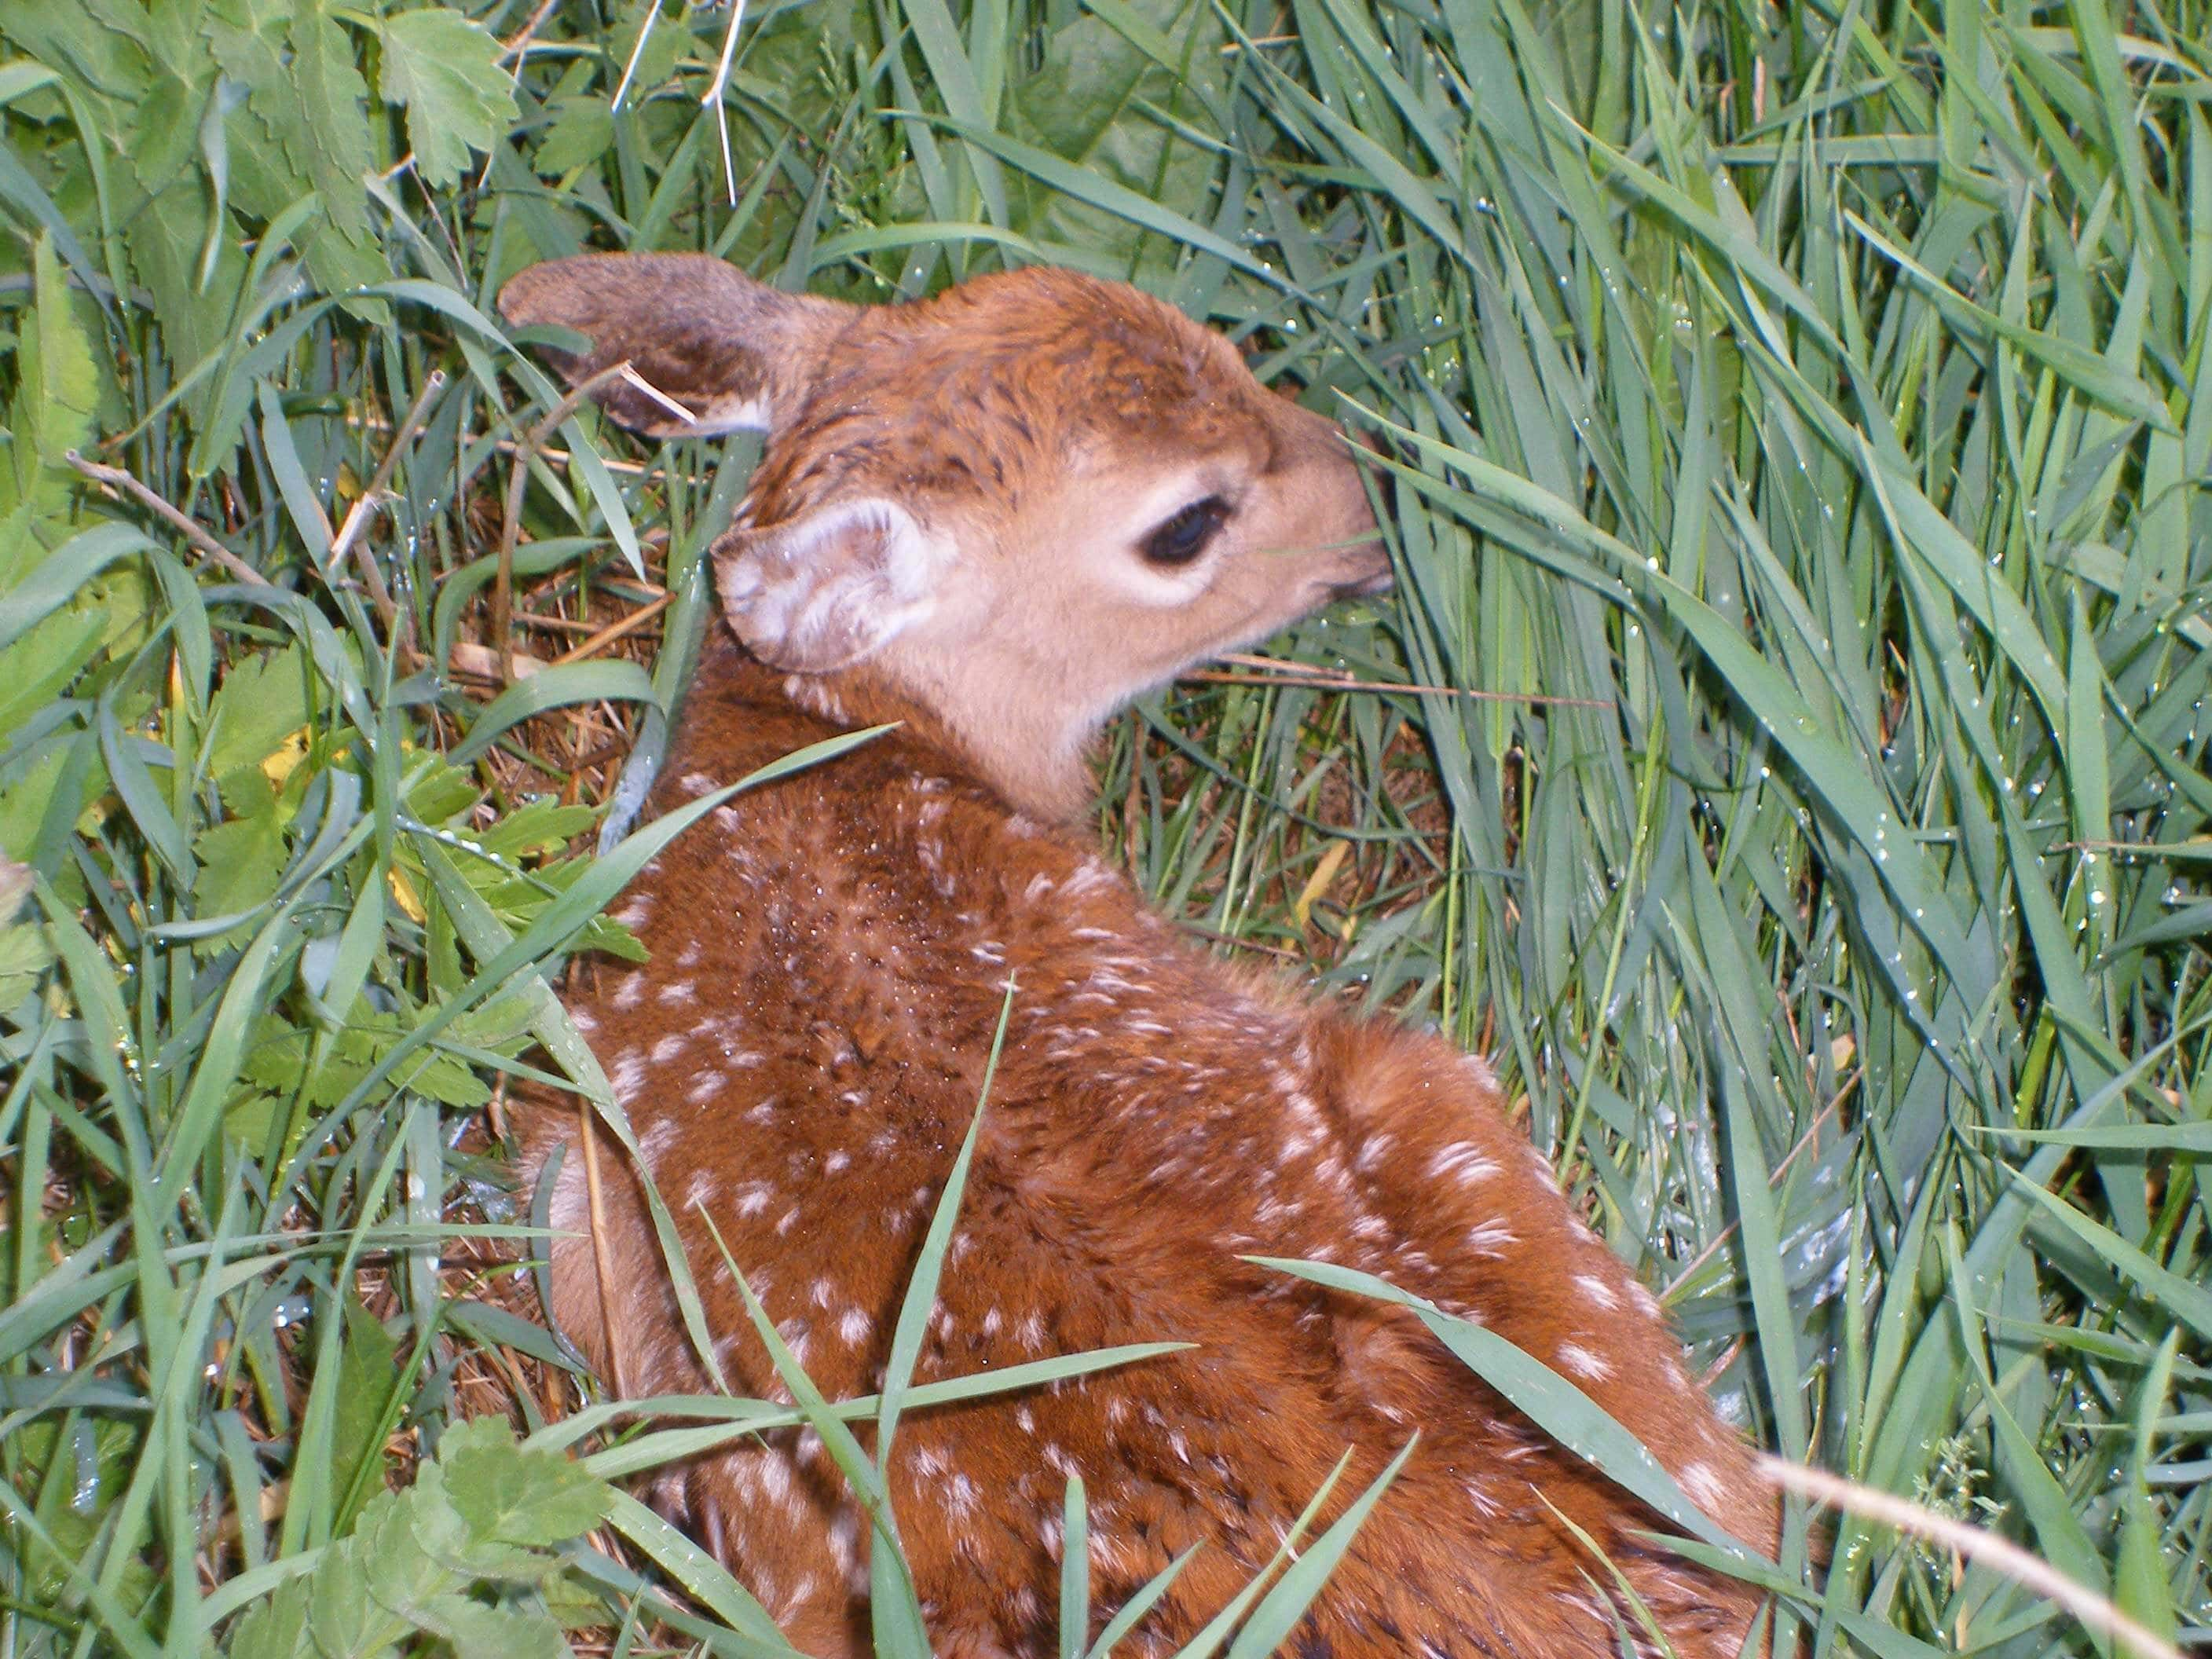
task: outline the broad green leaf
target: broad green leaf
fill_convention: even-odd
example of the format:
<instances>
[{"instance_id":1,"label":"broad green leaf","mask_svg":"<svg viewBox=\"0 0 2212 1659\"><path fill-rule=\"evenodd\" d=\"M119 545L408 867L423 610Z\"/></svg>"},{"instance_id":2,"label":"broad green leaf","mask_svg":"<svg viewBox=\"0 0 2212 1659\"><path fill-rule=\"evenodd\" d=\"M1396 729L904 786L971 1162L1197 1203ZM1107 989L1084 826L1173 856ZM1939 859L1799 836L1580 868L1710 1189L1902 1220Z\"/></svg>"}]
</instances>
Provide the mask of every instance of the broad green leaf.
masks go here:
<instances>
[{"instance_id":1,"label":"broad green leaf","mask_svg":"<svg viewBox=\"0 0 2212 1659\"><path fill-rule=\"evenodd\" d=\"M470 151L489 151L516 118L513 77L499 64L500 44L483 26L441 3L386 16L380 32L383 46L381 91L387 102L405 106L417 173L434 189L451 184L468 164Z\"/></svg>"},{"instance_id":2,"label":"broad green leaf","mask_svg":"<svg viewBox=\"0 0 2212 1659\"><path fill-rule=\"evenodd\" d=\"M395 1382L398 1347L380 1321L368 1312L357 1296L349 1291L341 1304L346 1332L341 1352L336 1421L333 1431L333 1490L343 1497L360 1486L372 1494L383 1489L384 1445L386 1431L386 1405Z\"/></svg>"},{"instance_id":3,"label":"broad green leaf","mask_svg":"<svg viewBox=\"0 0 2212 1659\"><path fill-rule=\"evenodd\" d=\"M1017 82L1006 131L1096 177L1111 181L1196 222L1204 220L1221 161L1216 155L1175 131L1150 112L1156 109L1201 125L1208 121L1204 105L1215 96L1224 33L1211 7L1196 0L1116 0L1117 10L1129 15L1113 22L1085 13L1047 33L1041 68ZM1111 258L1122 276L1161 281L1174 267L1179 251L1174 242L1024 176L1015 227L1033 240L1084 248ZM1159 62L1128 37L1145 29Z\"/></svg>"},{"instance_id":4,"label":"broad green leaf","mask_svg":"<svg viewBox=\"0 0 2212 1659\"><path fill-rule=\"evenodd\" d=\"M477 1537L526 1546L550 1547L582 1534L606 1516L610 1498L605 1485L565 1456L518 1446L505 1419L487 1416L449 1431L441 1448L441 1462L446 1471L448 1500Z\"/></svg>"}]
</instances>

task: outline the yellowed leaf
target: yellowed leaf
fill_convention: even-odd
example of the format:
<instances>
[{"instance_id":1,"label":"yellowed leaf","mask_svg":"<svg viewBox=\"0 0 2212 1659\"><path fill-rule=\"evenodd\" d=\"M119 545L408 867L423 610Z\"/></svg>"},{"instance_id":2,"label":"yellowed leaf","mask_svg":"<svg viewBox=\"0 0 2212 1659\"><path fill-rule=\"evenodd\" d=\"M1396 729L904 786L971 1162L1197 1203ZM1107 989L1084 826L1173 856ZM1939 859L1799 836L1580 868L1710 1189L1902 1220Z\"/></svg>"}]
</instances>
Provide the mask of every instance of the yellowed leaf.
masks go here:
<instances>
[{"instance_id":1,"label":"yellowed leaf","mask_svg":"<svg viewBox=\"0 0 2212 1659\"><path fill-rule=\"evenodd\" d=\"M1299 894L1293 908L1295 923L1301 928L1308 926L1312 903L1327 890L1351 851L1349 841L1339 840L1333 842L1324 853Z\"/></svg>"},{"instance_id":2,"label":"yellowed leaf","mask_svg":"<svg viewBox=\"0 0 2212 1659\"><path fill-rule=\"evenodd\" d=\"M281 788L291 773L304 757L307 748L309 728L303 726L284 738L275 750L260 761L259 768L273 788Z\"/></svg>"},{"instance_id":3,"label":"yellowed leaf","mask_svg":"<svg viewBox=\"0 0 2212 1659\"><path fill-rule=\"evenodd\" d=\"M403 912L417 926L426 921L426 913L419 895L403 869L394 866L389 870L389 884L394 900Z\"/></svg>"}]
</instances>

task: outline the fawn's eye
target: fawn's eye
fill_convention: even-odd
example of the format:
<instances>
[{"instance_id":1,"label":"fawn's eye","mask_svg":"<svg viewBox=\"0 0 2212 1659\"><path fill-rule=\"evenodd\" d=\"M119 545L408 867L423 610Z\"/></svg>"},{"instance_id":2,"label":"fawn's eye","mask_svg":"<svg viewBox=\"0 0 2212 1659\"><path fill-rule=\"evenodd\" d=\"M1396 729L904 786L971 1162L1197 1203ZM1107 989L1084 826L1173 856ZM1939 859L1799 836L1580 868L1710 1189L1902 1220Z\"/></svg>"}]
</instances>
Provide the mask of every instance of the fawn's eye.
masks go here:
<instances>
[{"instance_id":1,"label":"fawn's eye","mask_svg":"<svg viewBox=\"0 0 2212 1659\"><path fill-rule=\"evenodd\" d=\"M1147 562L1164 567L1188 564L1201 554L1230 515L1230 505L1218 495L1210 495L1185 506L1147 535L1141 545L1141 553Z\"/></svg>"}]
</instances>

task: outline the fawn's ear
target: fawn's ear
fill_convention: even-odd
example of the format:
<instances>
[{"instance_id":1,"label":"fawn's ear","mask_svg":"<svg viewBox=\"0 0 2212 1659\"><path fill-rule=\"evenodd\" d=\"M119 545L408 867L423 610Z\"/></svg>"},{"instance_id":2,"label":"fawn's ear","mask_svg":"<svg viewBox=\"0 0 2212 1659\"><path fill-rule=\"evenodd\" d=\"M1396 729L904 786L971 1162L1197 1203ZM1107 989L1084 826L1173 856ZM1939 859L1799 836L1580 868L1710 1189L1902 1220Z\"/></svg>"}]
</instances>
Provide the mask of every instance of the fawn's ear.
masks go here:
<instances>
[{"instance_id":1,"label":"fawn's ear","mask_svg":"<svg viewBox=\"0 0 2212 1659\"><path fill-rule=\"evenodd\" d=\"M659 437L707 436L738 430L763 430L800 395L812 364L842 327L851 308L836 301L780 293L710 255L586 255L545 262L518 273L502 289L497 303L503 317L514 325L550 324L590 337L593 345L586 356L549 350L547 356L571 382L579 382L612 365L628 362L632 373L611 380L595 394L615 420Z\"/></svg>"},{"instance_id":2,"label":"fawn's ear","mask_svg":"<svg viewBox=\"0 0 2212 1659\"><path fill-rule=\"evenodd\" d=\"M836 502L772 526L732 530L714 544L716 586L732 631L753 655L775 667L810 674L832 672L861 661L936 609L940 580L952 557L951 545L928 533L907 510L887 499L866 498Z\"/></svg>"}]
</instances>

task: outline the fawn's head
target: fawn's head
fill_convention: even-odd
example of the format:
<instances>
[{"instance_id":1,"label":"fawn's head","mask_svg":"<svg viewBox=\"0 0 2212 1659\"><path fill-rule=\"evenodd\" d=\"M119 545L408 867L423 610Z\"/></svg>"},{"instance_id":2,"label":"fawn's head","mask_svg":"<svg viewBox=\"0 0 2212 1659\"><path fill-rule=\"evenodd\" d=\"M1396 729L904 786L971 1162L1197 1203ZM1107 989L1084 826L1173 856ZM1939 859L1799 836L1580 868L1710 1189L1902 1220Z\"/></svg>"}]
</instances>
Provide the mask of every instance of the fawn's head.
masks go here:
<instances>
[{"instance_id":1,"label":"fawn's head","mask_svg":"<svg viewBox=\"0 0 2212 1659\"><path fill-rule=\"evenodd\" d=\"M866 308L775 292L709 256L612 256L557 259L522 272L499 297L511 323L557 325L591 337L589 355L556 360L577 380L629 362L597 394L617 420L659 437L764 429L767 446L736 526L713 548L719 589L731 628L750 652L834 707L862 688L914 703L936 719L1014 804L1060 815L1078 809L1089 793L1082 751L1100 723L1132 697L1198 661L1267 635L1344 593L1380 592L1390 577L1358 471L1338 428L1260 386L1228 342L1141 291L1059 269L1030 269L975 280L921 303Z\"/></svg>"}]
</instances>

